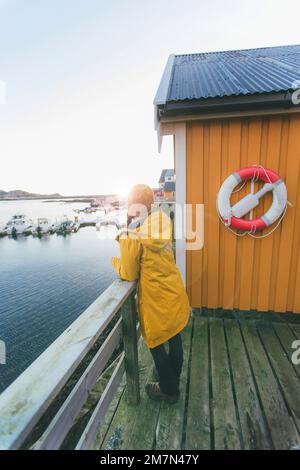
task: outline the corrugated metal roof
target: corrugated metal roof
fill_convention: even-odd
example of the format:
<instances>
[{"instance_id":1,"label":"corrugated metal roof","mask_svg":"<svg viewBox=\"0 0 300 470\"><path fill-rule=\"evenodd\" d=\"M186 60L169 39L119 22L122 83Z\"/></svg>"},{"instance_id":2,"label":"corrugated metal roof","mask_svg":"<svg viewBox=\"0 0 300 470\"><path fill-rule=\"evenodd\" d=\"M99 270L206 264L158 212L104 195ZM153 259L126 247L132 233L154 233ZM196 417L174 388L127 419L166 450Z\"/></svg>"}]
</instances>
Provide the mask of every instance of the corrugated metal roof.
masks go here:
<instances>
[{"instance_id":1,"label":"corrugated metal roof","mask_svg":"<svg viewBox=\"0 0 300 470\"><path fill-rule=\"evenodd\" d=\"M167 169L165 175L165 177L170 177L174 176L174 169Z\"/></svg>"},{"instance_id":2,"label":"corrugated metal roof","mask_svg":"<svg viewBox=\"0 0 300 470\"><path fill-rule=\"evenodd\" d=\"M165 179L165 174L167 171L167 169L163 169L160 176L159 181L159 183L163 183Z\"/></svg>"},{"instance_id":3,"label":"corrugated metal roof","mask_svg":"<svg viewBox=\"0 0 300 470\"><path fill-rule=\"evenodd\" d=\"M175 56L166 102L175 101L196 100L204 98L212 98L253 94L257 93L280 92L292 89L293 82L300 79L300 45L265 48L192 54Z\"/></svg>"},{"instance_id":4,"label":"corrugated metal roof","mask_svg":"<svg viewBox=\"0 0 300 470\"><path fill-rule=\"evenodd\" d=\"M174 169L163 169L160 176L159 181L159 183L164 183L166 177L170 176L174 176Z\"/></svg>"}]
</instances>

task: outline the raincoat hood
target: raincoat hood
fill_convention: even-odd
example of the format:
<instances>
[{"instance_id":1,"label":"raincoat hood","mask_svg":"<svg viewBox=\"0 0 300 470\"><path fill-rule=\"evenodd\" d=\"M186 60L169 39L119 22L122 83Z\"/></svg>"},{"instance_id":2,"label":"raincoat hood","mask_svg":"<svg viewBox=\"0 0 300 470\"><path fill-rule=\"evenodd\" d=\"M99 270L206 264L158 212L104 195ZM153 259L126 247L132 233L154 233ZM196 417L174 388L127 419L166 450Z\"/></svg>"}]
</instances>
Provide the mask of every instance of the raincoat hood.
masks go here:
<instances>
[{"instance_id":1,"label":"raincoat hood","mask_svg":"<svg viewBox=\"0 0 300 470\"><path fill-rule=\"evenodd\" d=\"M168 248L172 248L172 223L169 217L162 211L158 210L158 211L153 212L141 223L140 227L136 228L136 232L139 239L142 245L153 251L157 252L164 249Z\"/></svg>"}]
</instances>

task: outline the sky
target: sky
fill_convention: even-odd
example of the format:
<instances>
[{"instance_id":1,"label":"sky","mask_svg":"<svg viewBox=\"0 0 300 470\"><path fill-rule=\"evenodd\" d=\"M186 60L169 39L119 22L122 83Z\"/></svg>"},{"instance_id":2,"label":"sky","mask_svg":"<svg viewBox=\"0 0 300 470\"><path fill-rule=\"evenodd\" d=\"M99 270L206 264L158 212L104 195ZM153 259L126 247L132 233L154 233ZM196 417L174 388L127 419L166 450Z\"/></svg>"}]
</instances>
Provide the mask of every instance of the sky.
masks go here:
<instances>
[{"instance_id":1,"label":"sky","mask_svg":"<svg viewBox=\"0 0 300 470\"><path fill-rule=\"evenodd\" d=\"M162 169L173 167L173 146L171 137L164 138L162 153L158 153L157 138L154 128L153 100L169 54L187 53L259 47L300 43L299 19L300 15L300 4L298 0L256 0L248 1L220 0L24 0L0 0L0 190L21 189L32 192L47 194L57 192L64 195L104 194L111 193L125 194L133 184L144 183L156 187Z\"/></svg>"}]
</instances>

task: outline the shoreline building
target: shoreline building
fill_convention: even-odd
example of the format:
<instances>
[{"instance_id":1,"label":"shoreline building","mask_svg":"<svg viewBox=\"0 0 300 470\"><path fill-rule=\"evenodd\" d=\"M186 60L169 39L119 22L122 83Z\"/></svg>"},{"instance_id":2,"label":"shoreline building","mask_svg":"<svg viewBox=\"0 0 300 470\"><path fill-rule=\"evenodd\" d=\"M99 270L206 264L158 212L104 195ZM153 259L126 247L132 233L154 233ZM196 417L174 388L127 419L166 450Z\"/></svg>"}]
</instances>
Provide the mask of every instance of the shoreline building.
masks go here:
<instances>
[{"instance_id":1,"label":"shoreline building","mask_svg":"<svg viewBox=\"0 0 300 470\"><path fill-rule=\"evenodd\" d=\"M167 200L174 200L175 192L175 182L176 178L174 169L163 169L161 173L161 175L159 179L159 187L161 195Z\"/></svg>"},{"instance_id":2,"label":"shoreline building","mask_svg":"<svg viewBox=\"0 0 300 470\"><path fill-rule=\"evenodd\" d=\"M299 172L300 150L300 115L298 82L300 75L300 45L278 47L181 55L171 55L167 63L154 102L155 110L155 125L158 136L159 150L164 135L174 135L174 160L176 176L176 203L182 206L186 204L201 204L204 208L204 245L202 249L189 250L189 242L182 238L176 239L176 259L187 287L191 305L197 307L300 313L300 222L297 216L300 210L300 177ZM242 168L256 166L275 171L285 183L289 200L293 206L287 206L285 215L275 231L267 236L276 224L254 234L241 234L236 230L232 232L220 220L216 207L216 198L224 181L233 173ZM258 207L253 210L254 217L264 214L272 202L272 196L269 192L261 199ZM238 193L232 195L232 204L250 192L250 181ZM256 181L255 192L262 186ZM243 218L249 220L249 214Z\"/></svg>"}]
</instances>

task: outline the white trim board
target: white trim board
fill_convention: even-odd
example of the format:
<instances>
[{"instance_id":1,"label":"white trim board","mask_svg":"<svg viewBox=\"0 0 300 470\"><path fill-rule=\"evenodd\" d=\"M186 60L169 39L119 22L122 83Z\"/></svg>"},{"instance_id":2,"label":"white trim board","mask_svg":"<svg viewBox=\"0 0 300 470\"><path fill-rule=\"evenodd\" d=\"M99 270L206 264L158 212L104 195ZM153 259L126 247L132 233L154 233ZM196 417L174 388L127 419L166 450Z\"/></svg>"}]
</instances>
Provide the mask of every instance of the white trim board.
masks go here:
<instances>
[{"instance_id":1,"label":"white trim board","mask_svg":"<svg viewBox=\"0 0 300 470\"><path fill-rule=\"evenodd\" d=\"M185 286L186 284L186 251L185 228L185 223L186 215L185 211L186 197L186 125L183 121L179 123L171 123L160 126L160 135L162 140L164 135L174 135L174 157L176 180L175 203L176 201L175 214L175 226L176 248L176 263L180 271Z\"/></svg>"},{"instance_id":2,"label":"white trim board","mask_svg":"<svg viewBox=\"0 0 300 470\"><path fill-rule=\"evenodd\" d=\"M158 114L158 106L166 104L169 88L175 59L175 55L171 54L168 58L158 89L153 102L154 106L154 126L157 131L158 135L158 143L159 151L160 153L161 145L162 141L160 133L160 126Z\"/></svg>"}]
</instances>

